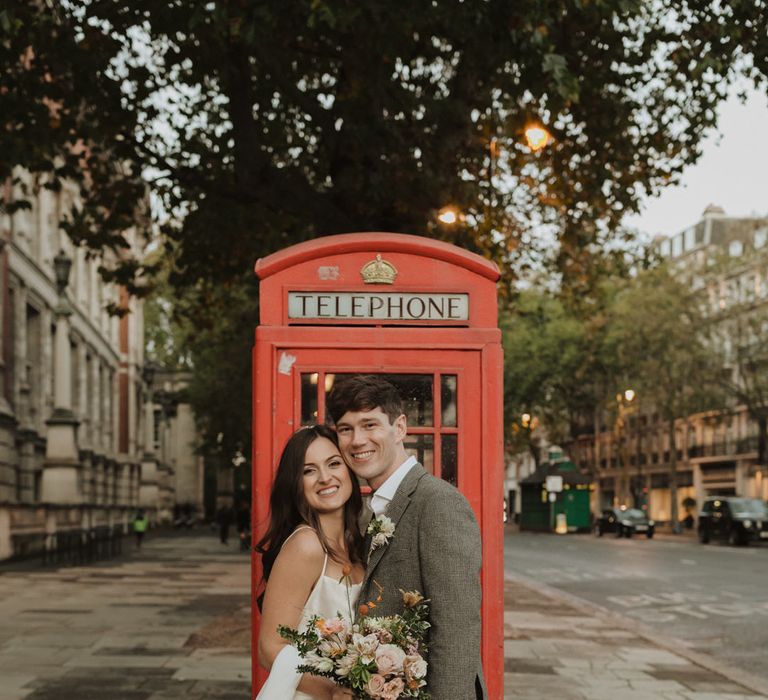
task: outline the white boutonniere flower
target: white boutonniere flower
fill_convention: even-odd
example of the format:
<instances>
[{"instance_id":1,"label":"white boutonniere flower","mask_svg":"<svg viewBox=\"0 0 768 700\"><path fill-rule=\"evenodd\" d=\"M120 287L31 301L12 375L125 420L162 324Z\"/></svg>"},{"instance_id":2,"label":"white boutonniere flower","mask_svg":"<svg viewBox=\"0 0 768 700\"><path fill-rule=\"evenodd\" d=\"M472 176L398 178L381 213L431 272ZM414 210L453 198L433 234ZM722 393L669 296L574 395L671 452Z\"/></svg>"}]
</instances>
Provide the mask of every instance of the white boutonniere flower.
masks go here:
<instances>
[{"instance_id":1,"label":"white boutonniere flower","mask_svg":"<svg viewBox=\"0 0 768 700\"><path fill-rule=\"evenodd\" d=\"M370 550L371 552L378 548L387 544L394 534L395 530L395 525L385 514L371 520L367 529L367 534L372 535Z\"/></svg>"}]
</instances>

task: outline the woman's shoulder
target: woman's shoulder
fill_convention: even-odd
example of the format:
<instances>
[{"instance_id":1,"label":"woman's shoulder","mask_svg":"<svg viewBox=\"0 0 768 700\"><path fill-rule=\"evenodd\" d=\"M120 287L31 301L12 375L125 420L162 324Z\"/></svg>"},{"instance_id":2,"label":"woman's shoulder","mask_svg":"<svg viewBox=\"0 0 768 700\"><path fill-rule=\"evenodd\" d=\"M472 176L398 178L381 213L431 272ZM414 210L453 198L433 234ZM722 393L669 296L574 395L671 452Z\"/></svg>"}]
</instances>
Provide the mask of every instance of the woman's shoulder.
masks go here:
<instances>
[{"instance_id":1,"label":"woman's shoulder","mask_svg":"<svg viewBox=\"0 0 768 700\"><path fill-rule=\"evenodd\" d=\"M281 549L280 556L284 554L289 557L299 557L310 561L315 559L322 561L325 555L325 552L317 532L312 528L308 526L301 526L296 528L283 545Z\"/></svg>"}]
</instances>

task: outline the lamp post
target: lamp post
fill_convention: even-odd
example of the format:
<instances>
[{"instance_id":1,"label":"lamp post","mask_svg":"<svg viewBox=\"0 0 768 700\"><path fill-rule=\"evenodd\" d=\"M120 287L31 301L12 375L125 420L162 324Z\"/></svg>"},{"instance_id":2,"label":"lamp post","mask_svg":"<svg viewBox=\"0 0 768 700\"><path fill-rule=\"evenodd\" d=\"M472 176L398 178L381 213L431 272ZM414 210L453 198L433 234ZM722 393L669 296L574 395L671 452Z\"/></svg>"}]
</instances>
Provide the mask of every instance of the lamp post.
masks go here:
<instances>
[{"instance_id":1,"label":"lamp post","mask_svg":"<svg viewBox=\"0 0 768 700\"><path fill-rule=\"evenodd\" d=\"M616 496L619 501L618 505L626 505L629 494L629 463L628 448L625 442L625 429L627 418L634 410L636 393L630 388L616 394L617 412L614 428L614 434L619 460L619 467L618 486Z\"/></svg>"},{"instance_id":2,"label":"lamp post","mask_svg":"<svg viewBox=\"0 0 768 700\"><path fill-rule=\"evenodd\" d=\"M78 478L79 456L76 433L78 422L72 410L72 370L70 336L70 320L72 308L66 294L72 261L61 249L53 261L58 300L53 310L55 319L54 362L54 410L47 422L46 455L41 485L41 500L46 503L75 504L81 501L80 487Z\"/></svg>"},{"instance_id":3,"label":"lamp post","mask_svg":"<svg viewBox=\"0 0 768 700\"><path fill-rule=\"evenodd\" d=\"M145 429L144 452L142 457L138 488L138 503L141 508L147 511L152 522L156 524L160 505L160 475L158 471L158 458L156 454L154 437L155 429L155 400L161 399L162 390L155 390L154 383L157 372L163 368L153 361L149 361L142 367L142 378L146 386L145 419ZM162 447L162 433L160 437Z\"/></svg>"}]
</instances>

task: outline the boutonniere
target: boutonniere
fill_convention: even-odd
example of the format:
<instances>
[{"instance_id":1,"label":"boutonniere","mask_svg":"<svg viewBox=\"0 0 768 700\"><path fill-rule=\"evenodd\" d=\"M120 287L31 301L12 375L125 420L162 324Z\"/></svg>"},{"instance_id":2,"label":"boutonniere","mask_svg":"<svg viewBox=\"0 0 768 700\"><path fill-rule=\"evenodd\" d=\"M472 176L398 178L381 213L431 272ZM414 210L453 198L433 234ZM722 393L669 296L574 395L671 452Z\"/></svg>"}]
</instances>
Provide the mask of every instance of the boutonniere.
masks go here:
<instances>
[{"instance_id":1,"label":"boutonniere","mask_svg":"<svg viewBox=\"0 0 768 700\"><path fill-rule=\"evenodd\" d=\"M384 515L372 519L368 525L367 532L372 537L369 554L376 549L387 544L394 534L395 530L395 526L391 519Z\"/></svg>"}]
</instances>

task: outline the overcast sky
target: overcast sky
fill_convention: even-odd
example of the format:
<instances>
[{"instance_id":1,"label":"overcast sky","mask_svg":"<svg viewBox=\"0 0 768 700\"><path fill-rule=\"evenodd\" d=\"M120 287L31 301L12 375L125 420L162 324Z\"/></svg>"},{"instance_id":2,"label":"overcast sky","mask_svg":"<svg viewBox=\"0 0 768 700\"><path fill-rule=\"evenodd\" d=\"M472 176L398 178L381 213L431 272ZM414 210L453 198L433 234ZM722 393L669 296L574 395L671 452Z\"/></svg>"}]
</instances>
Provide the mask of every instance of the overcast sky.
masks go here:
<instances>
[{"instance_id":1,"label":"overcast sky","mask_svg":"<svg viewBox=\"0 0 768 700\"><path fill-rule=\"evenodd\" d=\"M745 216L754 214L768 216L768 96L752 90L746 103L742 104L734 95L721 107L719 127L720 134L711 134L704 144L703 154L699 161L684 172L681 186L667 188L658 198L647 200L641 215L626 218L625 223L651 236L658 234L674 234L697 222L706 206L712 203L721 206L728 215Z\"/></svg>"}]
</instances>

